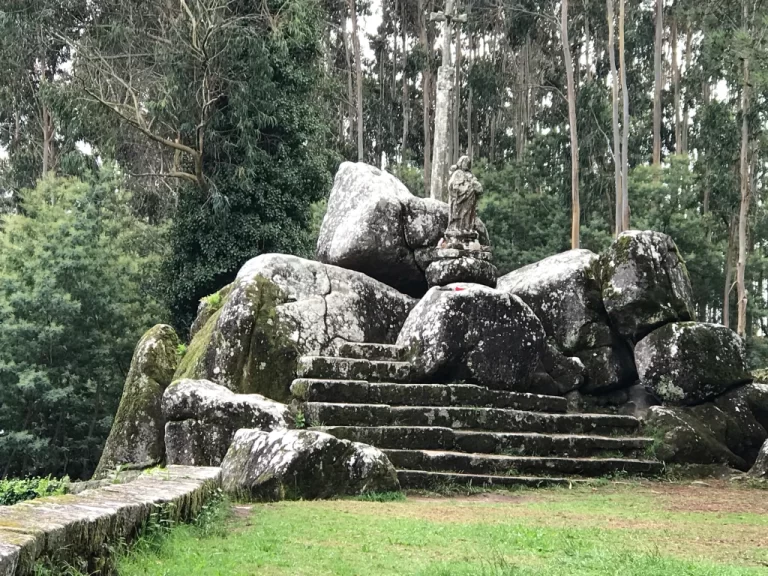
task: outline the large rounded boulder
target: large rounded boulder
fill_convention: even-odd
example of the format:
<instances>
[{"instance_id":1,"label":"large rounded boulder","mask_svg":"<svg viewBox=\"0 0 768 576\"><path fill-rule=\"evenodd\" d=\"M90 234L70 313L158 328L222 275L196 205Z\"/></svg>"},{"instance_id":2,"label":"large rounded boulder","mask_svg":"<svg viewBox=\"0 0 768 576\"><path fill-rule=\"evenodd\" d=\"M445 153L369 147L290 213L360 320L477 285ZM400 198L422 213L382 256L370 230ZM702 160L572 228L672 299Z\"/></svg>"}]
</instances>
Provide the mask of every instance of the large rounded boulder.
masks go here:
<instances>
[{"instance_id":1,"label":"large rounded boulder","mask_svg":"<svg viewBox=\"0 0 768 576\"><path fill-rule=\"evenodd\" d=\"M409 295L421 297L427 290L425 270L432 260L430 255L448 225L448 208L446 203L430 199L422 199L411 194L402 182L390 174L367 164L344 162L336 175L319 235L316 256L319 261L364 273ZM487 230L478 219L477 225L481 244L488 244Z\"/></svg>"},{"instance_id":2,"label":"large rounded boulder","mask_svg":"<svg viewBox=\"0 0 768 576\"><path fill-rule=\"evenodd\" d=\"M268 431L287 428L294 420L288 406L268 399L258 394L237 394L224 387L209 381L184 379L172 383L163 394L162 405L163 415L166 421L165 430L167 464L198 466L218 466L222 461L237 430L247 428Z\"/></svg>"},{"instance_id":3,"label":"large rounded boulder","mask_svg":"<svg viewBox=\"0 0 768 576\"><path fill-rule=\"evenodd\" d=\"M400 489L396 471L384 453L369 445L338 439L326 433L306 430L284 430L269 432L241 428L237 433L222 464L222 481L224 489L235 496L261 500L310 499L355 495L372 492L392 492Z\"/></svg>"},{"instance_id":4,"label":"large rounded boulder","mask_svg":"<svg viewBox=\"0 0 768 576\"><path fill-rule=\"evenodd\" d=\"M598 264L602 287L602 300L613 327L624 337L633 342L638 341L656 328L670 322L694 320L691 284L685 265L672 239L664 234L651 231L627 231L622 233L600 257Z\"/></svg>"},{"instance_id":5,"label":"large rounded boulder","mask_svg":"<svg viewBox=\"0 0 768 576\"><path fill-rule=\"evenodd\" d=\"M163 461L165 455L164 436L164 420L161 408L161 400L165 389L170 384L178 363L179 340L173 328L167 325L156 325L144 334L135 349L129 372L127 376L118 410L94 476L97 479L105 477L109 471L121 466L140 468L153 466Z\"/></svg>"},{"instance_id":6,"label":"large rounded boulder","mask_svg":"<svg viewBox=\"0 0 768 576\"><path fill-rule=\"evenodd\" d=\"M738 335L727 327L717 324L690 322L668 324L652 332L638 343L635 349L635 359L640 380L668 405L692 405L711 399L738 385L750 381L751 377L747 369L744 342Z\"/></svg>"},{"instance_id":7,"label":"large rounded boulder","mask_svg":"<svg viewBox=\"0 0 768 576\"><path fill-rule=\"evenodd\" d=\"M252 259L241 268L234 283L222 291L207 298L199 313L203 317L174 378L208 379L238 393L257 393L278 401L290 399L289 387L296 374L297 357L322 354L340 342L371 342L394 343L415 300L361 273L282 254L265 254Z\"/></svg>"},{"instance_id":8,"label":"large rounded boulder","mask_svg":"<svg viewBox=\"0 0 768 576\"><path fill-rule=\"evenodd\" d=\"M477 284L455 284L445 287L433 287L414 308L408 317L396 343L411 350L415 373L422 379L448 382L464 380L497 389L527 390L529 379L536 369L546 347L546 335L540 321L527 305L516 296Z\"/></svg>"},{"instance_id":9,"label":"large rounded boulder","mask_svg":"<svg viewBox=\"0 0 768 576\"><path fill-rule=\"evenodd\" d=\"M601 299L601 286L595 274L595 266L598 256L591 251L582 249L569 251L549 257L514 271L498 279L497 289L520 297L540 319L549 338L567 355L576 351L610 345L610 332Z\"/></svg>"}]
</instances>

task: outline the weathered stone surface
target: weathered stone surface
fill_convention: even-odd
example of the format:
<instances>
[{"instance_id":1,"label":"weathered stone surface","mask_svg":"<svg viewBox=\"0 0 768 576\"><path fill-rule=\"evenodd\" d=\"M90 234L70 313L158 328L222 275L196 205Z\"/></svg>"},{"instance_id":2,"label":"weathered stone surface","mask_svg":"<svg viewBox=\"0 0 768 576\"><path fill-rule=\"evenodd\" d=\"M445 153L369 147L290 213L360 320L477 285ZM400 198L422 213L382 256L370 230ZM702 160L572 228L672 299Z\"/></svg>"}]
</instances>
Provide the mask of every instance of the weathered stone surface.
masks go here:
<instances>
[{"instance_id":1,"label":"weathered stone surface","mask_svg":"<svg viewBox=\"0 0 768 576\"><path fill-rule=\"evenodd\" d=\"M269 400L259 394L236 394L222 386L206 380L193 380L185 379L174 382L166 389L162 402L163 414L166 420L165 437L167 459L170 464L205 466L218 466L222 461L237 430L243 428L252 428L269 431L286 428L294 421L287 405Z\"/></svg>"},{"instance_id":2,"label":"weathered stone surface","mask_svg":"<svg viewBox=\"0 0 768 576\"><path fill-rule=\"evenodd\" d=\"M585 367L582 361L576 357L568 357L564 355L553 345L548 342L544 348L537 369L529 379L529 391L533 393L558 395L562 396L583 385L585 377Z\"/></svg>"},{"instance_id":3,"label":"weathered stone surface","mask_svg":"<svg viewBox=\"0 0 768 576\"><path fill-rule=\"evenodd\" d=\"M275 500L303 498L308 499L400 490L395 470L385 455L379 450L368 445L341 440L321 432L306 430L293 430L266 432L256 430L242 429L237 433L222 465L223 487L230 493L262 500Z\"/></svg>"},{"instance_id":4,"label":"weathered stone surface","mask_svg":"<svg viewBox=\"0 0 768 576\"><path fill-rule=\"evenodd\" d=\"M291 256L278 254L267 254L252 259L242 267L229 293L220 299L217 310L211 314L209 309L204 313L210 316L196 334L176 373L175 378L208 379L237 392L262 394L277 401L290 398L289 387L296 374L297 357L306 354L320 354L340 341L393 343L415 301L391 288L360 273Z\"/></svg>"},{"instance_id":5,"label":"weathered stone surface","mask_svg":"<svg viewBox=\"0 0 768 576\"><path fill-rule=\"evenodd\" d=\"M617 339L612 346L605 346L594 349L579 351L574 354L583 362L585 367L586 381L581 391L587 393L602 393L620 388L625 388L634 384L637 380L637 374L631 352L624 343Z\"/></svg>"},{"instance_id":6,"label":"weathered stone surface","mask_svg":"<svg viewBox=\"0 0 768 576\"><path fill-rule=\"evenodd\" d=\"M421 296L428 289L423 270L416 261L415 251L436 246L448 223L448 207L446 203L413 196L402 183L392 175L366 164L345 162L339 167L329 199L327 211L321 227L316 254L318 261L365 273L412 296ZM487 230L478 220L476 226L483 244L488 244Z\"/></svg>"},{"instance_id":7,"label":"weathered stone surface","mask_svg":"<svg viewBox=\"0 0 768 576\"><path fill-rule=\"evenodd\" d=\"M655 455L663 461L686 464L722 464L745 471L755 462L761 447L768 437L768 384L747 384L718 397L714 402L708 402L691 407L653 406L648 411L647 423L659 439Z\"/></svg>"},{"instance_id":8,"label":"weathered stone surface","mask_svg":"<svg viewBox=\"0 0 768 576\"><path fill-rule=\"evenodd\" d=\"M602 299L612 324L622 336L634 342L638 341L654 329L669 322L694 320L694 311L690 281L685 265L672 239L668 236L659 232L633 230L622 233L600 257L598 264L602 286Z\"/></svg>"},{"instance_id":9,"label":"weathered stone surface","mask_svg":"<svg viewBox=\"0 0 768 576\"><path fill-rule=\"evenodd\" d=\"M470 257L460 257L458 258L446 258L433 261L426 269L425 274L427 283L430 287L437 286L445 286L459 282L476 283L495 288L497 280L497 271L495 266L487 260Z\"/></svg>"},{"instance_id":10,"label":"weathered stone surface","mask_svg":"<svg viewBox=\"0 0 768 576\"><path fill-rule=\"evenodd\" d=\"M758 455L754 464L748 474L755 478L764 479L768 479L768 439L763 445Z\"/></svg>"},{"instance_id":11,"label":"weathered stone surface","mask_svg":"<svg viewBox=\"0 0 768 576\"><path fill-rule=\"evenodd\" d=\"M583 393L579 391L570 392L567 396L569 412L619 414L633 416L639 418L646 418L650 407L660 404L659 400L640 383L629 387L596 394Z\"/></svg>"},{"instance_id":12,"label":"weathered stone surface","mask_svg":"<svg viewBox=\"0 0 768 576\"><path fill-rule=\"evenodd\" d=\"M535 369L545 347L545 334L540 322L530 309L517 297L477 284L456 284L443 288L433 287L416 306L408 317L398 338L398 345L412 348L414 370L421 378L436 381L455 381L466 380L496 389L525 390L528 379Z\"/></svg>"},{"instance_id":13,"label":"weathered stone surface","mask_svg":"<svg viewBox=\"0 0 768 576\"><path fill-rule=\"evenodd\" d=\"M601 297L601 286L595 275L596 254L584 249L569 251L555 255L519 269L499 278L497 287L501 291L517 295L531 308L541 321L548 336L566 355L578 350L610 345L611 341Z\"/></svg>"},{"instance_id":14,"label":"weathered stone surface","mask_svg":"<svg viewBox=\"0 0 768 576\"><path fill-rule=\"evenodd\" d=\"M61 566L65 563L82 568L85 573L95 573L96 567L91 561L104 554L107 545L118 540L131 540L140 528L160 506L171 520L178 521L189 520L199 513L206 501L219 487L221 475L219 468L192 468L171 466L166 469L148 471L132 482L86 490L76 495L53 496L24 502L14 506L0 507L0 576L26 576L37 573L34 566L42 559Z\"/></svg>"},{"instance_id":15,"label":"weathered stone surface","mask_svg":"<svg viewBox=\"0 0 768 576\"><path fill-rule=\"evenodd\" d=\"M98 479L107 475L109 471L119 466L150 467L163 461L165 453L164 440L164 421L161 409L161 399L164 391L171 381L177 366L179 340L172 327L165 325L157 325L146 332L136 347L113 425L94 476Z\"/></svg>"},{"instance_id":16,"label":"weathered stone surface","mask_svg":"<svg viewBox=\"0 0 768 576\"><path fill-rule=\"evenodd\" d=\"M668 324L652 332L637 344L635 351L635 360L641 382L652 389L666 404L679 405L695 404L712 398L738 385L749 381L751 377L747 370L743 340L734 332L719 324L687 322Z\"/></svg>"}]
</instances>

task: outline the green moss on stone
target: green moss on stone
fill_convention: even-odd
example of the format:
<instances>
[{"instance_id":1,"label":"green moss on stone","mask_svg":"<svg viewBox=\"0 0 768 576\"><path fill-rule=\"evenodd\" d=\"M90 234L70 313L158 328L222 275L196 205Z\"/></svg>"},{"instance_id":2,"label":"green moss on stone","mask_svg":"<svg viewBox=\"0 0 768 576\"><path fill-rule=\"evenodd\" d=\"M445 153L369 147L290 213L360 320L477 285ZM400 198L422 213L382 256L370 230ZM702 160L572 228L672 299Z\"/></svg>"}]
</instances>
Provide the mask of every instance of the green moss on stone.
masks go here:
<instances>
[{"instance_id":1,"label":"green moss on stone","mask_svg":"<svg viewBox=\"0 0 768 576\"><path fill-rule=\"evenodd\" d=\"M212 338L221 310L221 308L210 316L201 329L197 332L188 346L185 354L179 363L173 379L176 380L188 378L194 379L207 377L203 364L204 356L211 342Z\"/></svg>"}]
</instances>

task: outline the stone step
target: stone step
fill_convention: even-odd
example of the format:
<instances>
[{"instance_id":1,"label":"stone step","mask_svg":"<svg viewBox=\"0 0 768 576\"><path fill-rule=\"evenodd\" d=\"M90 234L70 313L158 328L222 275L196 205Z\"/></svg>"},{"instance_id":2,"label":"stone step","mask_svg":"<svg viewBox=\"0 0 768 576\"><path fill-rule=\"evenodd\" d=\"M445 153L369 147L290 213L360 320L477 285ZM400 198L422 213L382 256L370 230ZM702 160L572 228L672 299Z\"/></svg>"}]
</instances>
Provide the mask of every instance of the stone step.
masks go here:
<instances>
[{"instance_id":1,"label":"stone step","mask_svg":"<svg viewBox=\"0 0 768 576\"><path fill-rule=\"evenodd\" d=\"M503 432L533 432L551 434L626 434L637 429L640 423L638 419L628 416L597 414L553 414L506 409L468 407L394 406L380 404L371 404L306 402L303 407L307 424L311 426L381 426L436 427Z\"/></svg>"},{"instance_id":2,"label":"stone step","mask_svg":"<svg viewBox=\"0 0 768 576\"><path fill-rule=\"evenodd\" d=\"M375 382L407 382L411 377L412 365L408 362L385 360L371 360L341 357L323 356L304 356L299 358L297 368L297 374L300 378L323 379L355 380Z\"/></svg>"},{"instance_id":3,"label":"stone step","mask_svg":"<svg viewBox=\"0 0 768 576\"><path fill-rule=\"evenodd\" d=\"M516 456L549 456L582 457L613 453L631 457L640 457L653 442L652 438L526 433L505 433L478 431L455 430L445 427L369 426L328 426L317 429L339 438L373 445L381 449L451 450L472 453L502 454Z\"/></svg>"},{"instance_id":4,"label":"stone step","mask_svg":"<svg viewBox=\"0 0 768 576\"><path fill-rule=\"evenodd\" d=\"M453 449L460 452L502 454L516 456L558 456L574 458L601 455L615 453L624 457L642 457L654 442L653 438L568 434L514 433L456 430Z\"/></svg>"},{"instance_id":5,"label":"stone step","mask_svg":"<svg viewBox=\"0 0 768 576\"><path fill-rule=\"evenodd\" d=\"M338 342L331 347L331 355L341 357L372 360L392 360L396 361L405 359L406 349L402 347L390 344L372 343Z\"/></svg>"},{"instance_id":6,"label":"stone step","mask_svg":"<svg viewBox=\"0 0 768 576\"><path fill-rule=\"evenodd\" d=\"M521 456L513 456L445 451L384 449L385 453L397 469L416 470L487 475L574 475L586 477L598 477L622 472L635 476L651 476L660 474L663 470L663 464L657 461L617 458L580 458Z\"/></svg>"},{"instance_id":7,"label":"stone step","mask_svg":"<svg viewBox=\"0 0 768 576\"><path fill-rule=\"evenodd\" d=\"M392 406L463 406L509 408L544 412L563 413L568 409L566 399L561 397L491 390L479 386L467 384L413 384L391 383L371 383L361 380L338 380L301 378L294 380L290 390L296 399L307 402L386 404Z\"/></svg>"},{"instance_id":8,"label":"stone step","mask_svg":"<svg viewBox=\"0 0 768 576\"><path fill-rule=\"evenodd\" d=\"M422 489L431 490L454 486L477 487L492 487L513 488L518 487L539 488L555 486L570 486L574 484L587 482L584 480L553 477L505 476L426 471L420 470L397 470L398 478L403 489Z\"/></svg>"}]
</instances>

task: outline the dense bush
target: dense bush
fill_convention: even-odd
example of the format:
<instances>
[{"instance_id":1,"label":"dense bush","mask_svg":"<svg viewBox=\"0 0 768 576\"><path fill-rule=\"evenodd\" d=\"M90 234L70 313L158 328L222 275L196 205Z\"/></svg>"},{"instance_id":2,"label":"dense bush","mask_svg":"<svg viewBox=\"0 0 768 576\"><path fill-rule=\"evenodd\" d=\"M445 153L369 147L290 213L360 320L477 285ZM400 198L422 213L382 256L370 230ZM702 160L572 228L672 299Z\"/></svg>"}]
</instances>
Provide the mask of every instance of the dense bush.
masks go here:
<instances>
[{"instance_id":1,"label":"dense bush","mask_svg":"<svg viewBox=\"0 0 768 576\"><path fill-rule=\"evenodd\" d=\"M13 479L0 479L0 506L7 506L15 504L22 501L29 500L41 497L65 493L68 482L67 478L57 480L50 477L45 478Z\"/></svg>"}]
</instances>

